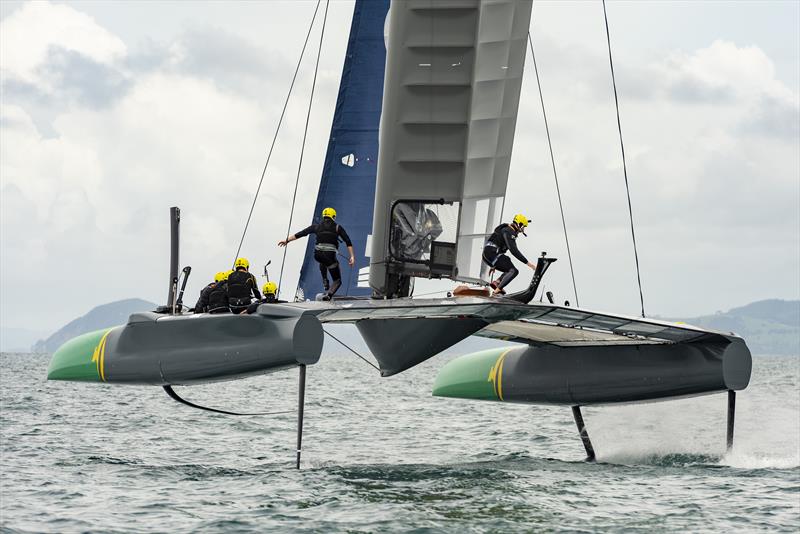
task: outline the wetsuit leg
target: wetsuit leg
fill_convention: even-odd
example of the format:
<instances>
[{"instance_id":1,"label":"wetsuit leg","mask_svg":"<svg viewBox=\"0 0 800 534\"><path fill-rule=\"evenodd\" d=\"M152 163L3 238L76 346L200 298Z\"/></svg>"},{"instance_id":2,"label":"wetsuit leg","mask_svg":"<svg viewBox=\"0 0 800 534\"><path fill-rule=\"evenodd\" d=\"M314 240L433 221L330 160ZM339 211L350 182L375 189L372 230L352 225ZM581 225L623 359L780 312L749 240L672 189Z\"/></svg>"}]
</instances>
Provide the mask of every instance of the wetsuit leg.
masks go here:
<instances>
[{"instance_id":1,"label":"wetsuit leg","mask_svg":"<svg viewBox=\"0 0 800 534\"><path fill-rule=\"evenodd\" d=\"M319 262L321 271L323 273L324 286L326 290L326 296L329 297L335 293L341 285L341 275L336 252L330 251L321 251L317 250L314 254L315 260ZM328 287L327 280L327 272L330 272L333 281L330 287Z\"/></svg>"},{"instance_id":2,"label":"wetsuit leg","mask_svg":"<svg viewBox=\"0 0 800 534\"><path fill-rule=\"evenodd\" d=\"M502 289L512 281L519 273L508 256L500 255L497 258L493 266L498 270L504 273L497 286L497 289Z\"/></svg>"},{"instance_id":3,"label":"wetsuit leg","mask_svg":"<svg viewBox=\"0 0 800 534\"><path fill-rule=\"evenodd\" d=\"M320 263L319 266L322 278L322 284L325 291L328 291L329 287L330 287L328 278L327 273L327 268L324 263Z\"/></svg>"},{"instance_id":4,"label":"wetsuit leg","mask_svg":"<svg viewBox=\"0 0 800 534\"><path fill-rule=\"evenodd\" d=\"M332 297L341 286L342 282L341 277L340 267L338 262L336 262L335 265L329 268L333 282L327 294Z\"/></svg>"}]
</instances>

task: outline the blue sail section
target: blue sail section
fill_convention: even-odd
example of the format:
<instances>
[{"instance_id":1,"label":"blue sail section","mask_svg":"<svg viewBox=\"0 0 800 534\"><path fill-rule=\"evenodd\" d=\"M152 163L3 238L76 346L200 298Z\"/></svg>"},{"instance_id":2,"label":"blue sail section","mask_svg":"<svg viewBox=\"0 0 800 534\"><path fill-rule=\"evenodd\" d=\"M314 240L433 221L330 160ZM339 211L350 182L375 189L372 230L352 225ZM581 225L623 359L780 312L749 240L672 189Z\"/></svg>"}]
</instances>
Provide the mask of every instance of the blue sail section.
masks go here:
<instances>
[{"instance_id":1,"label":"blue sail section","mask_svg":"<svg viewBox=\"0 0 800 534\"><path fill-rule=\"evenodd\" d=\"M367 296L373 293L366 283L368 277L362 275L365 287L358 287L359 270L363 268L365 273L369 266L367 239L372 229L378 150L378 132L381 114L386 53L384 41L384 24L389 7L389 0L356 0L349 39L332 126L317 199L314 211L314 222L319 222L322 209L332 206L337 212L337 221L347 232L353 242L356 264L351 269L347 264L347 250L340 243L340 262L342 277L342 285L336 296ZM313 300L316 295L323 292L321 273L314 257L314 235L308 237L298 288L298 296Z\"/></svg>"}]
</instances>

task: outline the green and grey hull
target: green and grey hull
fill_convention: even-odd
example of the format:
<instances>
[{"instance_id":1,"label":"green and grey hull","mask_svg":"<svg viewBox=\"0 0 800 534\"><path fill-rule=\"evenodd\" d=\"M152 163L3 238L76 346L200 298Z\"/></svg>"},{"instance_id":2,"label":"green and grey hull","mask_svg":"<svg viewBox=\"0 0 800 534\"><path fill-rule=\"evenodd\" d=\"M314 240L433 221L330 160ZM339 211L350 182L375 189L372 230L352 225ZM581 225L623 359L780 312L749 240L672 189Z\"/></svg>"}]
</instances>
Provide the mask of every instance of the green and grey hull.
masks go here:
<instances>
[{"instance_id":1,"label":"green and grey hull","mask_svg":"<svg viewBox=\"0 0 800 534\"><path fill-rule=\"evenodd\" d=\"M744 389L749 384L752 362L749 350L740 338L731 336L721 342L707 343L596 346L592 347L541 347L520 345L501 349L494 349L459 357L446 364L439 372L433 390L433 396L539 404L566 405L586 405L639 402Z\"/></svg>"},{"instance_id":2,"label":"green and grey hull","mask_svg":"<svg viewBox=\"0 0 800 534\"><path fill-rule=\"evenodd\" d=\"M149 312L133 314L127 324L82 335L67 342L54 353L48 371L48 380L59 380L158 385L195 384L241 378L296 366L314 364L319 360L323 342L323 331L320 323L315 316L289 306L271 304L261 306L257 314L241 316L228 314L166 315Z\"/></svg>"}]
</instances>

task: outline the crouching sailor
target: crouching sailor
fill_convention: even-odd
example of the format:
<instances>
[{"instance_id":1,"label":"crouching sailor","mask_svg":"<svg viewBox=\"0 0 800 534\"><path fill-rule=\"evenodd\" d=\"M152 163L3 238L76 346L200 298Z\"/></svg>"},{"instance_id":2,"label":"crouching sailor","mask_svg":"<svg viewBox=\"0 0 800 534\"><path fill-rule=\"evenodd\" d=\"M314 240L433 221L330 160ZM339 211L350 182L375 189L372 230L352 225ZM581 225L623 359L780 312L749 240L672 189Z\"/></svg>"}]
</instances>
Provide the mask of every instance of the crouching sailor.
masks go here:
<instances>
[{"instance_id":1,"label":"crouching sailor","mask_svg":"<svg viewBox=\"0 0 800 534\"><path fill-rule=\"evenodd\" d=\"M216 274L214 286L208 291L206 299L204 311L212 314L225 313L230 312L228 301L228 291L227 280L232 271L224 271ZM198 305L204 303L202 302L203 297L201 292L201 301L198 302ZM196 305L196 311L198 309Z\"/></svg>"},{"instance_id":2,"label":"crouching sailor","mask_svg":"<svg viewBox=\"0 0 800 534\"><path fill-rule=\"evenodd\" d=\"M516 214L510 224L502 224L495 228L493 232L484 245L482 259L491 269L500 271L504 273L496 282L492 282L491 286L494 290L494 295L505 294L504 288L517 276L519 272L505 252L510 251L515 258L535 271L536 265L527 260L525 256L520 252L516 244L518 234L526 235L525 230L530 221L521 214Z\"/></svg>"},{"instance_id":3,"label":"crouching sailor","mask_svg":"<svg viewBox=\"0 0 800 534\"><path fill-rule=\"evenodd\" d=\"M279 303L284 303L287 301L278 300L277 295L277 285L271 281L267 281L262 287L263 297L259 300L250 304L241 314L254 314L260 305L264 304Z\"/></svg>"},{"instance_id":4,"label":"crouching sailor","mask_svg":"<svg viewBox=\"0 0 800 534\"><path fill-rule=\"evenodd\" d=\"M234 263L235 270L228 276L227 285L228 304L232 313L238 314L245 310L250 305L253 296L256 300L261 300L261 295L258 289L255 276L249 272L249 261L245 258L238 258Z\"/></svg>"},{"instance_id":5,"label":"crouching sailor","mask_svg":"<svg viewBox=\"0 0 800 534\"><path fill-rule=\"evenodd\" d=\"M214 280L201 290L200 296L194 308L194 313L205 313L209 311L209 296L213 290L217 287L217 285L224 282L227 279L228 273L224 271L216 273ZM225 297L226 304L227 306L227 297Z\"/></svg>"},{"instance_id":6,"label":"crouching sailor","mask_svg":"<svg viewBox=\"0 0 800 534\"><path fill-rule=\"evenodd\" d=\"M329 207L322 210L322 221L318 224L314 224L278 243L282 247L293 241L314 233L316 238L314 258L319 264L325 292L322 300L329 300L334 295L341 285L341 272L337 258L339 241L341 239L347 247L349 253L348 264L352 267L355 261L352 243L344 228L336 223L336 211ZM327 272L331 274L332 282L329 282Z\"/></svg>"}]
</instances>

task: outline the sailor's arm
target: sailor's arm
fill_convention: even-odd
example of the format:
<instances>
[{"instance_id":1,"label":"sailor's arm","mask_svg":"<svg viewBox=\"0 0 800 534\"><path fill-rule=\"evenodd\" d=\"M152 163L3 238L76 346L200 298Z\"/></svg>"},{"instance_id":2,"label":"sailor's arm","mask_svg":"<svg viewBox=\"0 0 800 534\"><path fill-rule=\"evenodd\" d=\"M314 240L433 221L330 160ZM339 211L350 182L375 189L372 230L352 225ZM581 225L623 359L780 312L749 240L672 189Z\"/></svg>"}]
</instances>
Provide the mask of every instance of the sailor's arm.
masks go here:
<instances>
[{"instance_id":1,"label":"sailor's arm","mask_svg":"<svg viewBox=\"0 0 800 534\"><path fill-rule=\"evenodd\" d=\"M525 264L532 269L536 268L535 264L532 264L519 250L516 244L516 240L510 237L508 231L504 231L503 236L505 241L508 249L517 260Z\"/></svg>"},{"instance_id":2,"label":"sailor's arm","mask_svg":"<svg viewBox=\"0 0 800 534\"><path fill-rule=\"evenodd\" d=\"M349 253L348 264L352 267L355 262L354 252L352 242L348 235L342 226L338 226L337 233L344 242L347 247Z\"/></svg>"},{"instance_id":3,"label":"sailor's arm","mask_svg":"<svg viewBox=\"0 0 800 534\"><path fill-rule=\"evenodd\" d=\"M256 279L254 275L251 274L252 292L254 296L257 300L261 300L261 294L258 288L258 284Z\"/></svg>"},{"instance_id":4,"label":"sailor's arm","mask_svg":"<svg viewBox=\"0 0 800 534\"><path fill-rule=\"evenodd\" d=\"M300 231L295 234L289 236L284 240L278 241L278 246L282 247L286 246L290 242L291 242L315 232L317 226L312 224L312 225Z\"/></svg>"}]
</instances>

